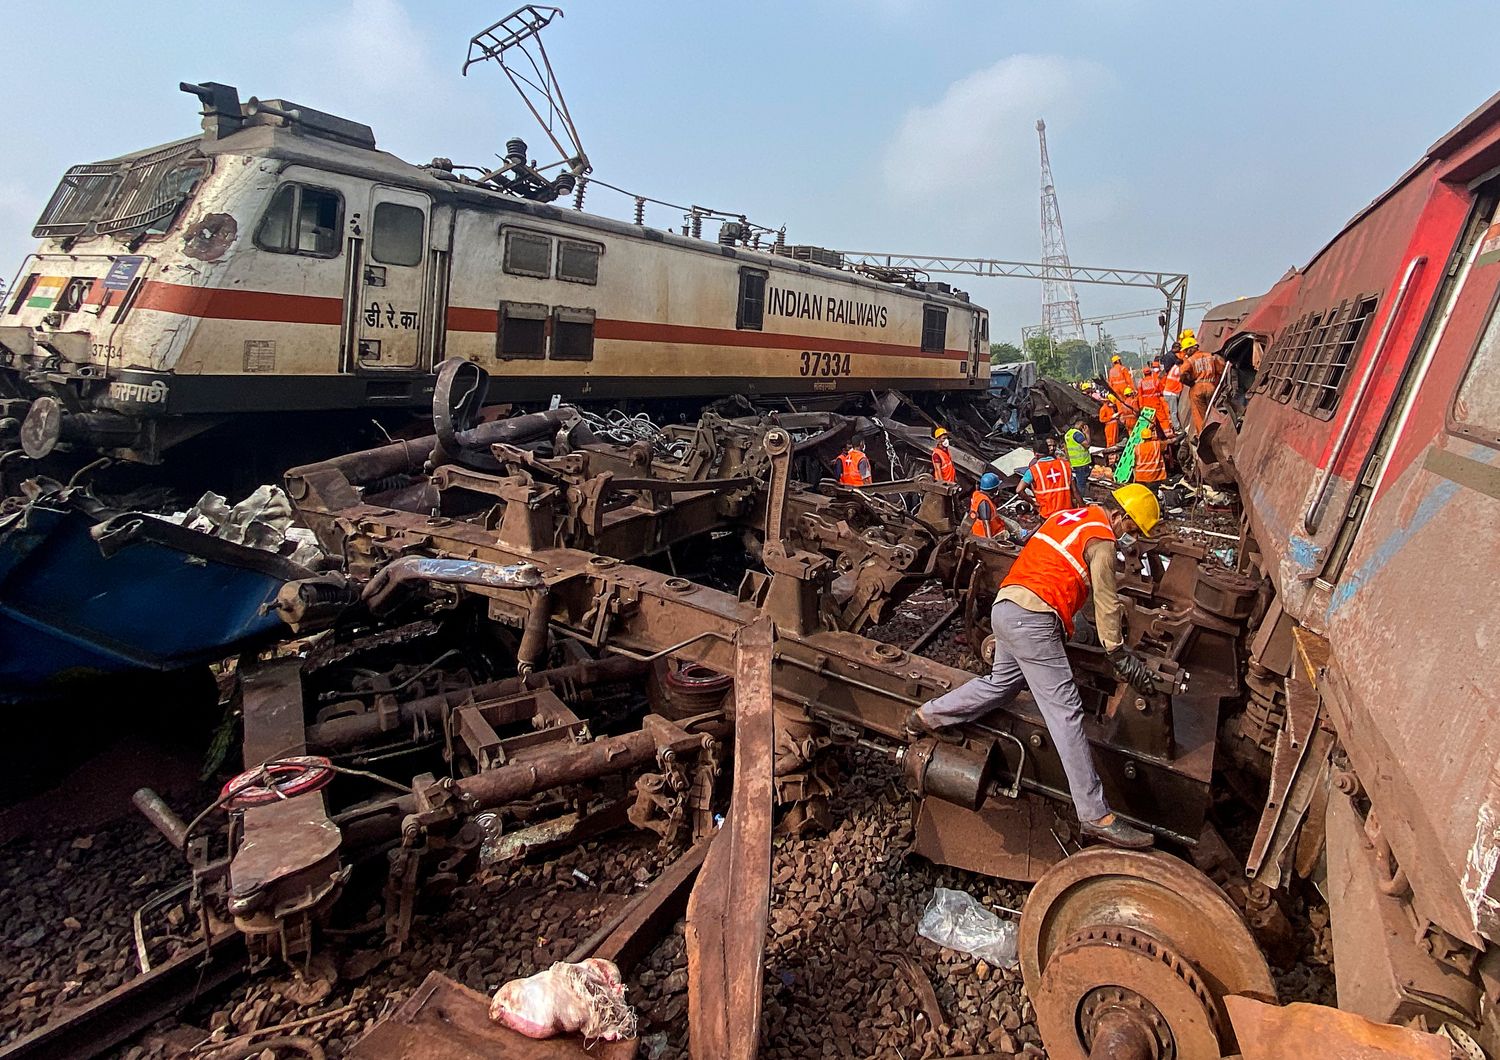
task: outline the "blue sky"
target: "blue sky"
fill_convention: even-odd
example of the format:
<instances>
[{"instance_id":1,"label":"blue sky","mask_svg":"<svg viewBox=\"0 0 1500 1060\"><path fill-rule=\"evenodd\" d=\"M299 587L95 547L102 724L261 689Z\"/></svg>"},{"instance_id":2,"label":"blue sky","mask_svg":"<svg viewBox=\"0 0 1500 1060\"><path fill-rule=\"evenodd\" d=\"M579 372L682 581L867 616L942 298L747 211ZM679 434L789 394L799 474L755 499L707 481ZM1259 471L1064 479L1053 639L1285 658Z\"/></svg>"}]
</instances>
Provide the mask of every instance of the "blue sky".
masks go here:
<instances>
[{"instance_id":1,"label":"blue sky","mask_svg":"<svg viewBox=\"0 0 1500 1060\"><path fill-rule=\"evenodd\" d=\"M1347 219L1497 88L1485 47L1494 5L1455 2L1195 3L1095 0L978 3L955 0L815 0L729 4L565 0L566 16L547 30L549 50L599 178L664 199L742 212L763 225L788 227L788 239L846 249L1039 258L1036 117L1044 118L1073 263L1189 272L1191 299L1219 301L1264 290L1290 265L1302 263ZM178 81L220 80L261 98L281 97L371 124L382 147L414 161L488 162L511 134L542 142L498 67L459 72L469 36L511 9L509 5L387 0L207 4L160 0L143 5L1 3L0 271L9 279L32 244L29 229L63 169L195 132L196 101L178 92ZM993 313L997 339L1039 318L1040 286L1029 281L987 280L966 285ZM1079 290L1085 316L1155 305L1153 293L1086 286ZM596 191L589 208L628 217L629 202ZM681 218L657 208L647 221L666 227ZM1122 340L1147 328L1127 321L1113 328Z\"/></svg>"}]
</instances>

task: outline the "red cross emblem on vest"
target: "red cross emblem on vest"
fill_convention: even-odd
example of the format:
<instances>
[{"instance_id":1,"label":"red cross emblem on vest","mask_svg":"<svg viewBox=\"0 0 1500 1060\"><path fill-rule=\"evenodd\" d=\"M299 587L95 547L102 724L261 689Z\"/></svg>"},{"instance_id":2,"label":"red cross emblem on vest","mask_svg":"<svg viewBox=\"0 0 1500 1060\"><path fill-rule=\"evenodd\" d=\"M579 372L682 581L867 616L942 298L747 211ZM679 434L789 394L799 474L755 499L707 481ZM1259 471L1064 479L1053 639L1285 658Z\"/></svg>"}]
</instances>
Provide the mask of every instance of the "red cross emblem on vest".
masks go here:
<instances>
[{"instance_id":1,"label":"red cross emblem on vest","mask_svg":"<svg viewBox=\"0 0 1500 1060\"><path fill-rule=\"evenodd\" d=\"M1083 521L1087 513L1085 509L1078 509L1063 512L1058 514L1057 518L1060 525L1067 525Z\"/></svg>"},{"instance_id":2,"label":"red cross emblem on vest","mask_svg":"<svg viewBox=\"0 0 1500 1060\"><path fill-rule=\"evenodd\" d=\"M1045 477L1049 486L1056 486L1062 478L1062 474L1055 464L1048 467L1044 477Z\"/></svg>"}]
</instances>

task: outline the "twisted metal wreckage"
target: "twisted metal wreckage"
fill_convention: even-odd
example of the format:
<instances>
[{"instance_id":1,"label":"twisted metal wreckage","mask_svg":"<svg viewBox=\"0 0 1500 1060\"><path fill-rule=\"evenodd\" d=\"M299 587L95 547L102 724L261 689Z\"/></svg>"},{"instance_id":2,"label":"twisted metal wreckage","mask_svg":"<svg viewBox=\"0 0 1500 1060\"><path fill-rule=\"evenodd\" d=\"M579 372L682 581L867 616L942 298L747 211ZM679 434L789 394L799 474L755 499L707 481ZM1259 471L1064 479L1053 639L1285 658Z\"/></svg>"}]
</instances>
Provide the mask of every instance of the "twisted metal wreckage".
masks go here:
<instances>
[{"instance_id":1,"label":"twisted metal wreckage","mask_svg":"<svg viewBox=\"0 0 1500 1060\"><path fill-rule=\"evenodd\" d=\"M826 824L831 748L859 744L894 757L917 804L915 851L937 862L1036 885L1021 926L1021 966L1051 1056L1214 1056L1235 1051L1227 997L1276 998L1262 948L1284 942L1288 927L1275 901L1231 869L1238 906L1202 872L1173 855L1079 848L1060 760L1028 694L946 742L903 735L908 711L973 676L855 632L934 578L952 590L970 645L986 640L989 600L1018 549L960 533L959 487L920 476L855 490L827 483L813 490L792 476L799 461L823 461L859 423L823 413L698 421L625 446L599 440L571 408L474 425L487 380L474 364L450 360L439 371L434 434L290 470L287 493L339 569L286 584L275 605L303 652L239 666L245 772L216 807L232 811L221 835L142 796L142 809L188 857L205 939L235 938L258 960L308 961L322 925L339 923L342 897L383 888L386 953L404 946L420 892L440 892L480 859L577 842L625 824L655 832L679 860L570 959L598 954L630 967L686 910L692 1053L706 1058L756 1055L773 825L796 831ZM1086 633L1068 646L1088 713L1086 727L1111 806L1173 848L1190 850L1224 882L1231 858L1207 821L1221 719L1232 734L1258 715L1238 708L1246 624L1263 604L1258 583L1224 568L1201 547L1168 537L1130 558L1121 581L1130 640L1156 676L1151 692L1125 684ZM361 1057L406 1055L417 1040L466 1056L449 1036L465 992L436 977L356 1048ZM922 431L886 424L897 440L920 448Z\"/></svg>"}]
</instances>

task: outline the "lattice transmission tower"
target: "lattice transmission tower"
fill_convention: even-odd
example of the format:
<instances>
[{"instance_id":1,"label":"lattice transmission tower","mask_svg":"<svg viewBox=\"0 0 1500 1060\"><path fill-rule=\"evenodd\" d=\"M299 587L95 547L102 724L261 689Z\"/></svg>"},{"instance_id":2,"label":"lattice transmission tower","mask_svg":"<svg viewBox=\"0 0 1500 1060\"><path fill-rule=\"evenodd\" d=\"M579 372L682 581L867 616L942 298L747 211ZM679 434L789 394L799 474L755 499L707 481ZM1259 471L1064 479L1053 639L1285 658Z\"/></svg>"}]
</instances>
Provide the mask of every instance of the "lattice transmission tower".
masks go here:
<instances>
[{"instance_id":1,"label":"lattice transmission tower","mask_svg":"<svg viewBox=\"0 0 1500 1060\"><path fill-rule=\"evenodd\" d=\"M1041 187L1041 237L1042 263L1044 267L1041 331L1059 343L1074 339L1085 339L1076 288L1069 272L1070 264L1059 206L1050 165L1045 132L1045 122L1039 118L1036 124L1040 145Z\"/></svg>"}]
</instances>

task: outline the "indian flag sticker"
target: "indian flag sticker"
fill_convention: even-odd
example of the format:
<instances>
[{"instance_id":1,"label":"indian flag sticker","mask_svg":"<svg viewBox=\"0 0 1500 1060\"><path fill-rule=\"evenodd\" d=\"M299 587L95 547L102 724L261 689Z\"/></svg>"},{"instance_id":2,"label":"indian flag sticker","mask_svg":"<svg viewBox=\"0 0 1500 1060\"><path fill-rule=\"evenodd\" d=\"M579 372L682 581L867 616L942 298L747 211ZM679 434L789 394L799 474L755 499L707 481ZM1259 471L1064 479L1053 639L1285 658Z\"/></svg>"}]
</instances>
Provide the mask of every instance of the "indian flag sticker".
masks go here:
<instances>
[{"instance_id":1,"label":"indian flag sticker","mask_svg":"<svg viewBox=\"0 0 1500 1060\"><path fill-rule=\"evenodd\" d=\"M58 299L67 283L67 277L44 276L38 278L26 302L26 308L48 309Z\"/></svg>"}]
</instances>

